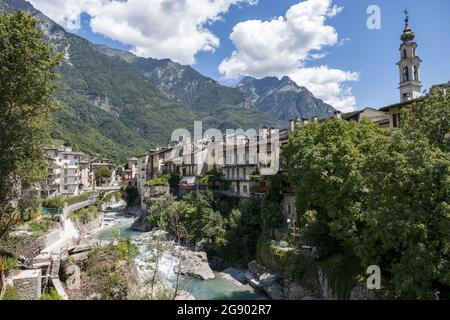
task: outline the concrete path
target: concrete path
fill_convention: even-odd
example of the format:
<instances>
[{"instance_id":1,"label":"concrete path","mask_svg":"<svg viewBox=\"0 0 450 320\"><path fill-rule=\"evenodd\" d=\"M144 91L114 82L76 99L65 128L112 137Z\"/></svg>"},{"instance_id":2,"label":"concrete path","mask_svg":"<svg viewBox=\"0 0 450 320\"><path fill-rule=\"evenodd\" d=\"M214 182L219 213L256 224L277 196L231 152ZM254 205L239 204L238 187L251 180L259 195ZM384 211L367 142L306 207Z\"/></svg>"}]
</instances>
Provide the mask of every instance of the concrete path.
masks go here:
<instances>
[{"instance_id":1,"label":"concrete path","mask_svg":"<svg viewBox=\"0 0 450 320\"><path fill-rule=\"evenodd\" d=\"M46 261L50 261L52 254L61 254L61 252L67 251L68 247L73 245L80 237L79 231L78 231L73 222L68 216L71 213L80 209L93 205L96 201L96 199L89 199L89 200L71 205L64 208L64 212L61 216L61 220L62 230L58 240L54 242L50 245L43 249L40 253L34 260L38 263L45 263Z\"/></svg>"}]
</instances>

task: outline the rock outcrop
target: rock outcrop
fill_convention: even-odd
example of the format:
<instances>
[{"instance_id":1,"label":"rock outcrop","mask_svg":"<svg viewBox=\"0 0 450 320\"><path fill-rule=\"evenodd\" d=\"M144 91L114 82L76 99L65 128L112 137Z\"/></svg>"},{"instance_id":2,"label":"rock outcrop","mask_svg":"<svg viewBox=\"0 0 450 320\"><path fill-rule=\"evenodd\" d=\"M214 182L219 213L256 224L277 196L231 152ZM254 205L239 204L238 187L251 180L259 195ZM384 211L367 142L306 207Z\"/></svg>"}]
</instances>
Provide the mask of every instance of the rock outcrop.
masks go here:
<instances>
[{"instance_id":1,"label":"rock outcrop","mask_svg":"<svg viewBox=\"0 0 450 320\"><path fill-rule=\"evenodd\" d=\"M272 272L257 262L253 260L248 266L249 270L246 274L248 283L255 289L264 291L268 296L275 300L317 300L321 299L320 295L309 290L300 284L288 279L284 279L277 274Z\"/></svg>"},{"instance_id":2,"label":"rock outcrop","mask_svg":"<svg viewBox=\"0 0 450 320\"><path fill-rule=\"evenodd\" d=\"M206 253L202 252L197 252L186 250L182 250L179 252L180 264L180 268L181 274L205 280L210 280L215 278L215 275L209 265Z\"/></svg>"}]
</instances>

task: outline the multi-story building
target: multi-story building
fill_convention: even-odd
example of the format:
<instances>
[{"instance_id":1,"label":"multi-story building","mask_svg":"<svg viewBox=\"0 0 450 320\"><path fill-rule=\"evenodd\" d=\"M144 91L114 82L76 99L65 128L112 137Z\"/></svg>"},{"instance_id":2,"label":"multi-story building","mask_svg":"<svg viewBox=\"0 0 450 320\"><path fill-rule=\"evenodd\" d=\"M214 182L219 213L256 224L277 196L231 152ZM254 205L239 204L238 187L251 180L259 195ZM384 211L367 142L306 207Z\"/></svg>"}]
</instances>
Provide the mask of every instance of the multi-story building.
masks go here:
<instances>
[{"instance_id":1,"label":"multi-story building","mask_svg":"<svg viewBox=\"0 0 450 320\"><path fill-rule=\"evenodd\" d=\"M138 185L139 163L138 165L139 159L137 158L129 158L127 162L127 169L123 169L122 171L121 178L124 185L130 187L132 186L137 187Z\"/></svg>"},{"instance_id":2,"label":"multi-story building","mask_svg":"<svg viewBox=\"0 0 450 320\"><path fill-rule=\"evenodd\" d=\"M81 160L80 162L81 182L81 187L83 191L85 190L89 190L92 186L92 184L90 172L90 165L89 161L85 160Z\"/></svg>"},{"instance_id":3,"label":"multi-story building","mask_svg":"<svg viewBox=\"0 0 450 320\"><path fill-rule=\"evenodd\" d=\"M257 157L258 148L256 139L252 141L249 137L242 135L232 135L228 136L225 136L222 144L223 157L223 161L217 161L222 164L220 167L223 181L222 186L222 193L229 196L240 197L250 197L252 184L250 176L257 171L258 166L257 163L258 155Z\"/></svg>"},{"instance_id":4,"label":"multi-story building","mask_svg":"<svg viewBox=\"0 0 450 320\"><path fill-rule=\"evenodd\" d=\"M69 196L81 194L83 188L81 164L84 154L80 152L75 152L69 147L56 148L55 146L50 148L45 148L44 153L47 159L49 173L49 177L47 185L47 196L60 195L65 195Z\"/></svg>"}]
</instances>

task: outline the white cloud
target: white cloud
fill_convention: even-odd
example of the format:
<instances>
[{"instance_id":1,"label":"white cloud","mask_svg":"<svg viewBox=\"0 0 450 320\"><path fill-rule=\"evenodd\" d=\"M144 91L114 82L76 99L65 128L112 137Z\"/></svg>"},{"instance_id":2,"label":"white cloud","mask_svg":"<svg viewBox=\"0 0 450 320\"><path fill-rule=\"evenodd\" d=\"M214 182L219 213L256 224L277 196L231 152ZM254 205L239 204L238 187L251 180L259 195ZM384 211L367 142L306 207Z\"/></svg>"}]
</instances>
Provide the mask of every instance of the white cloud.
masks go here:
<instances>
[{"instance_id":1,"label":"white cloud","mask_svg":"<svg viewBox=\"0 0 450 320\"><path fill-rule=\"evenodd\" d=\"M350 72L337 69L331 69L326 66L319 66L321 67L305 68L300 68L288 75L297 83L306 86L314 95L330 104L337 109L346 112L353 111L356 104L356 100L352 93L351 89L342 84L349 81L359 81L359 74L355 72Z\"/></svg>"},{"instance_id":2,"label":"white cloud","mask_svg":"<svg viewBox=\"0 0 450 320\"><path fill-rule=\"evenodd\" d=\"M158 58L168 58L183 64L195 64L195 54L201 51L214 51L220 44L220 39L207 28L211 23L220 19L228 10L230 6L243 4L254 5L259 1L255 0L129 0L125 1L117 0L28 0L37 8L56 21L72 31L80 28L80 15L84 12L91 16L91 27L93 31L134 47L133 52L140 56Z\"/></svg>"},{"instance_id":3,"label":"white cloud","mask_svg":"<svg viewBox=\"0 0 450 320\"><path fill-rule=\"evenodd\" d=\"M230 57L222 61L218 70L228 79L236 79L242 76L252 76L258 78L269 76L281 77L287 75L300 85L305 86L318 97L331 104L336 108L345 111L352 110L356 104L356 100L352 93L350 88L344 84L349 81L358 81L358 74L325 66L310 68L305 66L305 61L320 59L324 57L327 53L322 50L326 47L342 45L348 39L339 40L338 34L334 28L326 24L327 20L335 16L341 12L342 8L333 4L331 0L306 0L292 6L284 16L277 17L269 21L251 20L239 23L235 26L230 37L236 48Z\"/></svg>"}]
</instances>

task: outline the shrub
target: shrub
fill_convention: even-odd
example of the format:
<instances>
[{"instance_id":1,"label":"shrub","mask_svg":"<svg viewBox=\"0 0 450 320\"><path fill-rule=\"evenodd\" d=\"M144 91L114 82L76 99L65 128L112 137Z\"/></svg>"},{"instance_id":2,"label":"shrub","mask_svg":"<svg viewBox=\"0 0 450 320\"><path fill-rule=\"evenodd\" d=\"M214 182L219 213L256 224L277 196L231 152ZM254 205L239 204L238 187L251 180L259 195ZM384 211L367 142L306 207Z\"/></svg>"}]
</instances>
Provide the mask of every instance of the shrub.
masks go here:
<instances>
[{"instance_id":1,"label":"shrub","mask_svg":"<svg viewBox=\"0 0 450 320\"><path fill-rule=\"evenodd\" d=\"M52 288L43 293L40 299L43 300L62 300L61 296L60 296L54 288Z\"/></svg>"},{"instance_id":2,"label":"shrub","mask_svg":"<svg viewBox=\"0 0 450 320\"><path fill-rule=\"evenodd\" d=\"M63 197L59 196L55 196L57 197L48 198L43 200L42 203L42 207L47 208L51 208L58 209L62 210L63 209L65 205L65 201Z\"/></svg>"},{"instance_id":3,"label":"shrub","mask_svg":"<svg viewBox=\"0 0 450 320\"><path fill-rule=\"evenodd\" d=\"M19 300L19 296L17 290L17 289L12 286L7 286L5 292L4 297L3 295L3 300Z\"/></svg>"},{"instance_id":4,"label":"shrub","mask_svg":"<svg viewBox=\"0 0 450 320\"><path fill-rule=\"evenodd\" d=\"M129 261L136 257L139 253L139 250L137 246L131 242L130 238L126 239L128 240L123 240L119 241L119 243L115 248L115 256L120 259L123 260Z\"/></svg>"},{"instance_id":5,"label":"shrub","mask_svg":"<svg viewBox=\"0 0 450 320\"><path fill-rule=\"evenodd\" d=\"M95 206L89 206L89 207L78 210L74 215L75 219L76 219L81 222L81 223L86 224L92 221L98 217L99 216L99 212L97 207Z\"/></svg>"},{"instance_id":6,"label":"shrub","mask_svg":"<svg viewBox=\"0 0 450 320\"><path fill-rule=\"evenodd\" d=\"M150 180L145 183L145 186L149 187L162 186L170 186L170 182L171 176L170 174L165 174L161 176L154 178Z\"/></svg>"},{"instance_id":7,"label":"shrub","mask_svg":"<svg viewBox=\"0 0 450 320\"><path fill-rule=\"evenodd\" d=\"M16 270L19 268L19 261L15 258L4 256L0 256L0 273L3 268L5 275L8 275L11 271Z\"/></svg>"},{"instance_id":8,"label":"shrub","mask_svg":"<svg viewBox=\"0 0 450 320\"><path fill-rule=\"evenodd\" d=\"M64 200L67 204L68 205L72 205L78 203L83 202L88 200L91 194L92 193L83 193L83 194L76 196L65 198L65 200Z\"/></svg>"}]
</instances>

